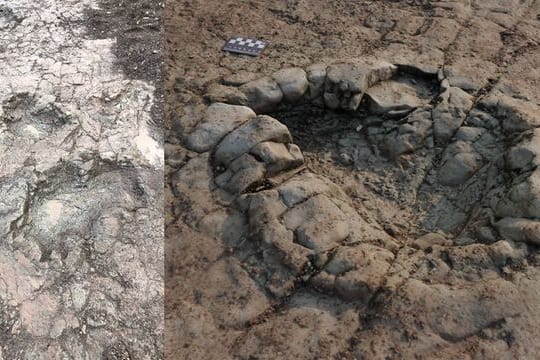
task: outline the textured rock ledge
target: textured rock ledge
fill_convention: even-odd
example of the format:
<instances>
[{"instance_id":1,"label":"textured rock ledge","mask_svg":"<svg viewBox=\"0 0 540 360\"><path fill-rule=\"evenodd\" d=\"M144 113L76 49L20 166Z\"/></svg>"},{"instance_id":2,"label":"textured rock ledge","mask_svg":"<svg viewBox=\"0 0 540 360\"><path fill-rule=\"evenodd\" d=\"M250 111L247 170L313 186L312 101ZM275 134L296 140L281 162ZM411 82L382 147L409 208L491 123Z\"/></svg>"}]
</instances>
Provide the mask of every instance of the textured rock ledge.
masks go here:
<instances>
[{"instance_id":1,"label":"textured rock ledge","mask_svg":"<svg viewBox=\"0 0 540 360\"><path fill-rule=\"evenodd\" d=\"M535 303L534 291L528 292L521 268L536 256L537 235L536 201L540 196L536 181L536 122L540 113L536 105L514 99L494 88L484 97L453 85L443 72L427 72L414 65L356 62L285 69L263 77L241 76L209 86L206 98L213 102L209 107L191 108L179 122L184 130L185 159L171 177L172 192L179 201L169 229L200 239L203 247L218 246L206 261L234 275L224 277L218 288L208 275L197 275L198 307L187 310L192 314L206 314L215 322L206 329L212 333L213 326L241 332L231 355L248 358L250 354L268 354L269 348L257 348L265 337L283 327L285 331L305 333L307 338L295 334L301 343L310 336L320 335L337 347L325 347L326 354L336 355L345 345L333 333L379 341L409 336L417 348L443 348L487 334L494 342L510 333L526 342L530 335L514 320L526 313L532 315L524 306ZM294 134L276 118L263 114L292 112L296 108L317 107L323 111L344 110L359 114L361 124L355 129L364 137L350 146L377 148L387 162L425 162L416 191L424 187L442 197L431 210L449 216L432 223L433 232L410 233L378 223L343 188L328 177L305 167L306 155L294 142ZM221 312L227 303L236 303L240 297L247 313ZM362 340L353 348L358 356L377 355ZM376 347L384 354L390 349L383 342ZM354 196L358 198L368 197L366 188ZM235 288L234 296L217 289ZM350 317L356 312L364 325ZM298 356L304 356L301 350L289 348ZM281 349L286 346L279 341L274 347ZM313 320L314 308L319 320ZM398 330L391 321L401 324Z\"/></svg>"},{"instance_id":2,"label":"textured rock ledge","mask_svg":"<svg viewBox=\"0 0 540 360\"><path fill-rule=\"evenodd\" d=\"M2 69L0 79L0 359L79 359L118 358L159 359L162 353L163 250L162 245L163 161L161 132L150 125L154 88L150 84L125 78L115 64L112 48L116 43L111 39L93 40L86 38L85 10L96 5L93 1L15 1L0 4L0 40Z\"/></svg>"}]
</instances>

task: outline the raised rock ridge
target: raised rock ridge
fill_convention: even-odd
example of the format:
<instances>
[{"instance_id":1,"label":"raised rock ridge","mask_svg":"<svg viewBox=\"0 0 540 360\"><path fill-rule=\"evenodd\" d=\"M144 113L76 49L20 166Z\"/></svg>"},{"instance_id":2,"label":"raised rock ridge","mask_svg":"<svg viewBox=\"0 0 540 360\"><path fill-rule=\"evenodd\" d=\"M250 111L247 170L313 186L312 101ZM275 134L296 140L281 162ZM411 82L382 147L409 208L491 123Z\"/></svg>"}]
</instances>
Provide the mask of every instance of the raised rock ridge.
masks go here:
<instances>
[{"instance_id":1,"label":"raised rock ridge","mask_svg":"<svg viewBox=\"0 0 540 360\"><path fill-rule=\"evenodd\" d=\"M444 341L456 341L468 337L503 317L510 317L523 310L507 308L507 302L516 298L517 285L501 283L499 272L510 271L507 264L522 263L531 250L524 244L539 245L540 189L537 166L538 134L536 122L540 113L535 105L500 94L496 89L479 98L456 86L441 71L436 74L411 65L351 62L326 65L318 64L305 68L286 68L259 79L229 80L222 85L209 87L209 98L230 103L213 102L198 118L202 119L186 137L186 147L197 154L172 177L172 185L178 195L196 189L189 184L203 179L204 200L189 194L181 195L191 206L204 210L190 216L189 222L200 225L217 221L228 234L225 241L232 249L235 263L250 289L256 283L269 297L259 290L250 292L245 305L254 311L252 321L264 316L263 307L302 296L317 297L364 306L378 301L392 307L400 296L408 297L415 308L426 297L430 297L431 316L450 316L453 320L440 323L432 319L426 320L432 330ZM429 215L415 232L408 232L373 220L342 188L331 180L332 174L318 174L310 167L319 155L311 150L307 156L295 143L295 131L311 124L307 114L299 125L292 115L286 125L277 119L288 112L301 113L310 107L327 113L336 109L334 127L340 127L339 121L356 121L360 124L338 142L353 155L342 154L341 161L362 171L355 163L370 164L359 157L363 145L379 150L389 164L418 156L424 163L421 174L409 174L417 184L410 198L404 196L403 203L418 207L420 193L441 197L439 204L426 200L430 208L420 208L421 212L442 212L442 217L433 222ZM480 284L490 278L502 299L476 305L473 297L486 291ZM209 220L204 205L217 195L228 211ZM457 299L459 306L446 300L447 296ZM454 290L447 282L469 290ZM231 221L239 227L225 230ZM350 119L344 119L343 111L353 114ZM250 321L233 315L234 321ZM435 302L443 303L443 311L436 307ZM227 96L239 92L246 96ZM468 314L462 319L460 310Z\"/></svg>"}]
</instances>

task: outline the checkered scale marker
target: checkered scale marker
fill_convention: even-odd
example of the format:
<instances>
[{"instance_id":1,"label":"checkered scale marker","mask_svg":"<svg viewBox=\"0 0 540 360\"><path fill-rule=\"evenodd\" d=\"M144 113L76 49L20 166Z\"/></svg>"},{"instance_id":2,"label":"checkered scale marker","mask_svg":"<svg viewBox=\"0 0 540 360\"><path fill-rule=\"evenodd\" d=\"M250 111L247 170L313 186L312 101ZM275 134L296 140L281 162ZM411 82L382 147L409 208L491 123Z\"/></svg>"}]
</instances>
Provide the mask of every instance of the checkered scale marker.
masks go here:
<instances>
[{"instance_id":1,"label":"checkered scale marker","mask_svg":"<svg viewBox=\"0 0 540 360\"><path fill-rule=\"evenodd\" d=\"M229 39L223 48L223 50L235 53L257 56L261 53L268 44L266 41L251 38L236 36Z\"/></svg>"}]
</instances>

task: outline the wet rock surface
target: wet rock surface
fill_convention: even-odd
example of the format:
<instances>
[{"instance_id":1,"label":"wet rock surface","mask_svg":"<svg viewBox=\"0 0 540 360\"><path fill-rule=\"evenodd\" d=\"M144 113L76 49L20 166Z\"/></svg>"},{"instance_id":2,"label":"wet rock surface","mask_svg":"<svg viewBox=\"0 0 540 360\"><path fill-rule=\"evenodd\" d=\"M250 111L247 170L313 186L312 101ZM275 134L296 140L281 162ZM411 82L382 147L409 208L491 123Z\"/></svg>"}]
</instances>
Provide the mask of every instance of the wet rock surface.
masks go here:
<instances>
[{"instance_id":1,"label":"wet rock surface","mask_svg":"<svg viewBox=\"0 0 540 360\"><path fill-rule=\"evenodd\" d=\"M95 37L90 28L89 11L99 12L98 4L92 1L67 2L55 1L18 1L0 3L0 40L2 69L0 79L0 359L134 359L157 359L162 357L163 312L160 304L163 299L162 201L163 151L161 130L153 125L155 92L159 79L153 83L130 79L118 66L114 39Z\"/></svg>"},{"instance_id":2,"label":"wet rock surface","mask_svg":"<svg viewBox=\"0 0 540 360\"><path fill-rule=\"evenodd\" d=\"M212 358L217 350L222 358L354 358L534 359L538 350L537 342L540 278L537 246L539 191L536 148L539 84L538 44L534 41L540 26L532 14L540 12L535 2L512 2L512 8L502 11L497 2L421 2L359 2L345 6L338 2L325 2L326 13L313 12L313 3L296 2L242 9L283 31L273 35L263 26L252 25L278 44L257 61L229 55L211 57L212 74L183 77L180 68L171 63L170 84L183 83L189 91L170 91L170 100L190 98L194 107L214 83L245 92L250 102L227 101L233 105L249 107L275 127L255 127L246 122L226 134L210 151L200 154L187 150L182 138L172 135L167 140L184 161L169 163L167 204L170 214L166 227L167 277L166 322L178 328L185 322L192 332L166 336L170 357ZM228 271L236 280L231 294L215 294L220 285L207 286L209 271L225 260L242 268L241 276L236 270ZM188 8L194 14L212 16L228 9L229 2L212 9L197 1ZM287 98L276 74L288 73L295 95ZM250 319L223 303L236 304L241 293ZM239 13L228 24L216 22L225 28L244 27ZM176 134L178 126L196 132L197 125L170 123L170 134ZM223 174L234 175L245 172L234 181L218 181ZM171 44L179 44L185 37L169 33ZM172 24L192 22L171 15L167 20ZM171 116L185 117L185 110L172 107ZM292 162L294 145L304 161ZM204 328L196 328L192 318L204 319ZM170 52L177 61L185 58L171 47ZM181 4L171 3L171 9L180 9ZM220 43L209 33L207 39Z\"/></svg>"}]
</instances>

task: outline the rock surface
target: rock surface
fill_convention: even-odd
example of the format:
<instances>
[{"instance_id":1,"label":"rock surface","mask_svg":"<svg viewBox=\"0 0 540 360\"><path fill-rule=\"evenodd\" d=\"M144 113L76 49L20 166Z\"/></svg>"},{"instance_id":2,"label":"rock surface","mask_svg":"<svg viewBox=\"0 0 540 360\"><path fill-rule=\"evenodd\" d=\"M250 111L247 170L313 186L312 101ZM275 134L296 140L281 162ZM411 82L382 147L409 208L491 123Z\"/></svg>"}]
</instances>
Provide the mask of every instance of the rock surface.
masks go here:
<instances>
[{"instance_id":1,"label":"rock surface","mask_svg":"<svg viewBox=\"0 0 540 360\"><path fill-rule=\"evenodd\" d=\"M256 116L254 112L248 107L229 105L221 103L214 103L208 107L203 118L202 123L198 125L194 132L190 134L186 140L186 146L193 151L202 152L208 151L214 146L226 135L245 122Z\"/></svg>"},{"instance_id":2,"label":"rock surface","mask_svg":"<svg viewBox=\"0 0 540 360\"><path fill-rule=\"evenodd\" d=\"M391 112L407 113L422 105L423 105L422 100L418 98L414 89L408 85L393 81L385 81L369 88L366 93L369 97L371 101L370 106L370 112L377 115L390 113Z\"/></svg>"},{"instance_id":3,"label":"rock surface","mask_svg":"<svg viewBox=\"0 0 540 360\"><path fill-rule=\"evenodd\" d=\"M168 184L175 189L168 199L171 210L166 236L170 249L168 276L167 322L180 332L167 338L171 357L215 358L380 359L392 358L491 359L535 359L538 353L540 271L536 235L538 187L536 147L540 76L537 45L539 4L531 1L488 2L348 2L346 8L340 1L278 2L269 7L226 0L209 6L202 2L170 2L169 24L186 29L185 33L169 33L171 77L184 86L170 89L170 98L180 109L184 100L194 107L213 83L240 88L259 81L268 85L264 96L251 97L268 107L262 111L287 127L291 140L257 139L257 145L248 134L234 138L239 148L269 170L269 163L279 164L257 182L239 193L217 186L216 179L230 167L212 157L217 147L197 156L185 150L181 137L170 136L186 161L176 161ZM260 31L271 42L263 56L253 59L205 50L216 42L215 33L206 31L200 19L216 19L226 11L231 21L216 23L220 31ZM301 99L291 101L279 96L271 75L290 67L304 70L308 85ZM243 272L230 265L237 282L219 277L231 290L222 293L220 284L210 285L216 269L223 269L224 258L240 266ZM406 93L420 102L380 91L393 82L407 85ZM290 160L292 142L299 148L304 166L285 171ZM369 92L391 100L373 105ZM237 302L245 303L249 319L237 312ZM267 31L269 27L280 34L279 39ZM171 123L171 134L180 129ZM203 319L198 328L193 318ZM245 15L254 20L245 25Z\"/></svg>"},{"instance_id":4,"label":"rock surface","mask_svg":"<svg viewBox=\"0 0 540 360\"><path fill-rule=\"evenodd\" d=\"M130 43L121 29L135 25L135 18L146 12L150 24L159 26L160 10L157 6L143 7L140 1L99 9L94 1L22 1L0 3L0 40L2 69L0 79L0 359L87 359L118 358L159 359L163 351L163 200L163 140L160 128L160 78L161 48L154 48L153 30L146 28L139 31L137 41ZM140 63L135 54L124 54L125 48L136 45L144 47L146 65ZM144 76L132 69L139 65Z\"/></svg>"},{"instance_id":5,"label":"rock surface","mask_svg":"<svg viewBox=\"0 0 540 360\"><path fill-rule=\"evenodd\" d=\"M257 113L269 111L273 110L281 101L283 98L283 92L276 81L269 77L254 80L243 85L238 89L247 96L247 104Z\"/></svg>"},{"instance_id":6,"label":"rock surface","mask_svg":"<svg viewBox=\"0 0 540 360\"><path fill-rule=\"evenodd\" d=\"M277 82L283 94L284 101L293 102L300 100L305 93L308 87L308 81L306 77L306 73L303 69L299 68L286 68L278 71L272 74L272 78Z\"/></svg>"}]
</instances>

